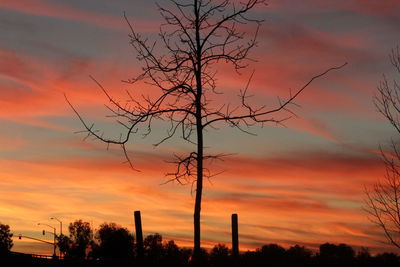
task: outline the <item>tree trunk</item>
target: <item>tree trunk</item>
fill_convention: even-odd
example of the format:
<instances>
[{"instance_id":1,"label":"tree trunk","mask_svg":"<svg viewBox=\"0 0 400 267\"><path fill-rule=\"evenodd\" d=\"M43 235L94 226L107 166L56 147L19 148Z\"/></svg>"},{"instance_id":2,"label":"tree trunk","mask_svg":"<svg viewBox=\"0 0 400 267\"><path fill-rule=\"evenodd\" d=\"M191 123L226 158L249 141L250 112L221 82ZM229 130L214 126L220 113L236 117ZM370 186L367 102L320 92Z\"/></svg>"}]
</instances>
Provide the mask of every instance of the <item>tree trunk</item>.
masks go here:
<instances>
[{"instance_id":1,"label":"tree trunk","mask_svg":"<svg viewBox=\"0 0 400 267\"><path fill-rule=\"evenodd\" d=\"M203 136L202 113L202 70L200 36L199 16L198 5L198 1L194 0L195 25L197 53L196 57L197 61L195 65L196 86L197 91L196 100L196 119L197 141L197 171L196 190L196 194L194 212L194 252L193 254L195 263L198 263L201 252L200 248L201 248L200 216L201 208L202 193L203 183Z\"/></svg>"},{"instance_id":2,"label":"tree trunk","mask_svg":"<svg viewBox=\"0 0 400 267\"><path fill-rule=\"evenodd\" d=\"M194 257L196 261L199 259L200 253L200 222L201 202L202 198L203 176L203 135L201 127L197 132L198 136L197 169L196 193L194 213Z\"/></svg>"}]
</instances>

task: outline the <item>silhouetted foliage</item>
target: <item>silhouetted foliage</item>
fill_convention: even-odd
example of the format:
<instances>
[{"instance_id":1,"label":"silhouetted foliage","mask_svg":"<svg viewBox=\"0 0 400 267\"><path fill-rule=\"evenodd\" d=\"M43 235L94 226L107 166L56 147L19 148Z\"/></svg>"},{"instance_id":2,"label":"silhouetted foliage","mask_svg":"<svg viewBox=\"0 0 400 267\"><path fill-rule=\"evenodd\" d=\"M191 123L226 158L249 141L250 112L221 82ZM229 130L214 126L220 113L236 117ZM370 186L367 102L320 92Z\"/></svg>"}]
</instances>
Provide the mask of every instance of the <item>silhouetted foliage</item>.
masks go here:
<instances>
[{"instance_id":1,"label":"silhouetted foliage","mask_svg":"<svg viewBox=\"0 0 400 267\"><path fill-rule=\"evenodd\" d=\"M173 240L167 242L163 242L160 234L156 233L146 237L143 242L145 255L145 263L150 266L184 266L188 264L191 256L192 256L192 250L178 247Z\"/></svg>"},{"instance_id":2,"label":"silhouetted foliage","mask_svg":"<svg viewBox=\"0 0 400 267\"><path fill-rule=\"evenodd\" d=\"M128 261L129 259L133 259L134 245L134 237L127 229L120 226L114 223L103 223L97 231L96 230L95 239L99 242L92 245L92 257L96 259L103 259L115 261Z\"/></svg>"},{"instance_id":3,"label":"silhouetted foliage","mask_svg":"<svg viewBox=\"0 0 400 267\"><path fill-rule=\"evenodd\" d=\"M373 266L386 267L396 267L400 266L400 257L397 255L393 253L385 253L381 254L378 254L375 258L374 263L376 264Z\"/></svg>"},{"instance_id":4,"label":"silhouetted foliage","mask_svg":"<svg viewBox=\"0 0 400 267\"><path fill-rule=\"evenodd\" d=\"M11 233L9 225L4 224L0 223L0 255L6 253L10 251L10 250L13 246L13 242L12 238L13 234Z\"/></svg>"},{"instance_id":5,"label":"silhouetted foliage","mask_svg":"<svg viewBox=\"0 0 400 267\"><path fill-rule=\"evenodd\" d=\"M54 260L38 259L34 258L28 254L14 253L10 252L6 258L0 257L0 265L5 267L10 266L45 266L74 267L129 267L133 266L146 267L191 267L195 266L204 267L280 267L370 267L396 267L400 266L400 258L396 254L390 253L384 253L372 257L367 248L363 248L357 253L354 252L353 248L345 244L341 244L337 245L328 243L322 244L318 252L314 254L308 249L303 246L296 245L286 249L276 244L268 244L263 246L255 251L248 251L240 254L238 258L233 258L227 246L223 244L218 244L208 251L201 248L201 256L195 264L190 260L193 256L193 249L180 248L171 240L167 242L162 242L162 236L159 234L150 235L145 238L146 258L142 265L139 265L135 258L129 258L122 253L118 255L114 254L110 257L102 257L95 259L78 260L71 258L66 258L66 260ZM105 243L110 242L118 245L114 240L110 241L109 237L124 229L123 240L126 240L126 229L111 223L112 224L103 224L96 234L96 239L100 238L100 229L103 229L103 239ZM130 255L131 251L123 250ZM68 242L73 242L70 238Z\"/></svg>"},{"instance_id":6,"label":"silhouetted foliage","mask_svg":"<svg viewBox=\"0 0 400 267\"><path fill-rule=\"evenodd\" d=\"M69 232L69 237L64 235L60 235L57 239L57 244L60 250L65 256L65 258L69 259L73 259L80 260L86 259L87 255L86 251L93 243L93 231L89 223L81 220L77 220L72 223L71 222L68 228Z\"/></svg>"},{"instance_id":7,"label":"silhouetted foliage","mask_svg":"<svg viewBox=\"0 0 400 267\"><path fill-rule=\"evenodd\" d=\"M62 234L58 236L57 237L57 246L62 254L65 255L68 253L72 245L72 242L70 238L69 237Z\"/></svg>"},{"instance_id":8,"label":"silhouetted foliage","mask_svg":"<svg viewBox=\"0 0 400 267\"><path fill-rule=\"evenodd\" d=\"M188 263L190 257L193 251L189 249L179 248L172 239L164 244L164 261L167 265L172 266L182 266Z\"/></svg>"},{"instance_id":9,"label":"silhouetted foliage","mask_svg":"<svg viewBox=\"0 0 400 267\"><path fill-rule=\"evenodd\" d=\"M357 252L356 256L357 266L367 267L371 267L375 265L374 264L372 260L372 257L368 248L363 247Z\"/></svg>"},{"instance_id":10,"label":"silhouetted foliage","mask_svg":"<svg viewBox=\"0 0 400 267\"><path fill-rule=\"evenodd\" d=\"M160 234L156 233L152 235L149 235L144 239L143 244L145 256L147 261L153 263L160 262L163 256L163 252L162 237Z\"/></svg>"},{"instance_id":11,"label":"silhouetted foliage","mask_svg":"<svg viewBox=\"0 0 400 267\"><path fill-rule=\"evenodd\" d=\"M209 256L210 266L216 266L214 267L221 266L232 266L232 265L229 248L226 245L222 244L218 244L212 248Z\"/></svg>"},{"instance_id":12,"label":"silhouetted foliage","mask_svg":"<svg viewBox=\"0 0 400 267\"><path fill-rule=\"evenodd\" d=\"M345 244L340 244L338 245L327 243L320 245L320 249L318 257L320 263L326 266L353 266L354 264L354 259L355 253L353 249L349 246Z\"/></svg>"},{"instance_id":13,"label":"silhouetted foliage","mask_svg":"<svg viewBox=\"0 0 400 267\"><path fill-rule=\"evenodd\" d=\"M310 266L312 257L312 251L303 246L295 245L286 250L286 256L287 262L289 266L294 266L301 267Z\"/></svg>"},{"instance_id":14,"label":"silhouetted foliage","mask_svg":"<svg viewBox=\"0 0 400 267\"><path fill-rule=\"evenodd\" d=\"M398 142L392 139L390 145L390 151L386 151L381 147L381 155L386 168L385 177L377 182L370 188L365 189L367 198L365 208L369 215L370 220L381 228L389 243L400 249L400 209L399 205L400 201L400 147ZM378 87L378 92L374 98L374 103L376 108L393 127L399 135L400 133L400 84L395 80L390 84L385 75ZM400 55L399 46L390 53L390 61L398 75L400 75Z\"/></svg>"},{"instance_id":15,"label":"silhouetted foliage","mask_svg":"<svg viewBox=\"0 0 400 267\"><path fill-rule=\"evenodd\" d=\"M266 245L262 246L261 251L260 249L262 259L266 262L272 266L279 266L285 264L285 260L286 260L285 256L285 252L286 252L284 248L276 244L268 244L270 245Z\"/></svg>"},{"instance_id":16,"label":"silhouetted foliage","mask_svg":"<svg viewBox=\"0 0 400 267\"><path fill-rule=\"evenodd\" d=\"M345 244L340 244L338 245L327 243L320 245L320 254L319 252L320 257L324 258L337 259L349 259L354 257L355 253L353 249L349 246Z\"/></svg>"}]
</instances>

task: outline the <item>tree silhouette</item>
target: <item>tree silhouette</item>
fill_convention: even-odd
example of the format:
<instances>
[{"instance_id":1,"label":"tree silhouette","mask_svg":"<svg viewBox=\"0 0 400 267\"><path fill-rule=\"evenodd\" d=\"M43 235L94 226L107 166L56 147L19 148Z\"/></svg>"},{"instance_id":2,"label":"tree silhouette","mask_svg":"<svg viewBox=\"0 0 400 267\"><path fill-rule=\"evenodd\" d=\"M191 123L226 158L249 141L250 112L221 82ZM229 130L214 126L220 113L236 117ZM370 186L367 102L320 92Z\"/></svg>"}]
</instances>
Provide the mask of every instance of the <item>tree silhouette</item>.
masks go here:
<instances>
[{"instance_id":1,"label":"tree silhouette","mask_svg":"<svg viewBox=\"0 0 400 267\"><path fill-rule=\"evenodd\" d=\"M367 197L365 209L368 213L370 219L382 229L389 243L400 249L400 149L398 141L392 139L390 145L390 151L386 153L381 146L381 155L386 168L386 172L384 178L375 183L372 188L366 188L365 192ZM374 104L378 111L386 118L396 131L400 135L400 86L395 79L391 84L388 80L385 75L378 87L377 92L374 98ZM399 46L395 49L393 49L390 55L390 61L397 73L400 74L400 55Z\"/></svg>"},{"instance_id":2,"label":"tree silhouette","mask_svg":"<svg viewBox=\"0 0 400 267\"><path fill-rule=\"evenodd\" d=\"M86 259L86 249L92 244L93 240L93 231L90 226L90 223L81 220L77 220L69 225L68 229L70 234L69 237L61 234L58 238L58 246L61 252L64 253L66 258L73 259L81 260Z\"/></svg>"},{"instance_id":3,"label":"tree silhouette","mask_svg":"<svg viewBox=\"0 0 400 267\"><path fill-rule=\"evenodd\" d=\"M154 265L161 261L163 257L164 251L162 243L162 237L160 234L156 233L155 234L146 236L146 237L143 242L143 244L145 255L147 262L148 262Z\"/></svg>"},{"instance_id":4,"label":"tree silhouette","mask_svg":"<svg viewBox=\"0 0 400 267\"><path fill-rule=\"evenodd\" d=\"M120 226L114 223L104 223L100 225L100 228L96 232L95 237L98 242L98 245L93 246L93 257L97 258L106 259L114 261L126 261L133 258L134 244L134 237L127 229Z\"/></svg>"},{"instance_id":5,"label":"tree silhouette","mask_svg":"<svg viewBox=\"0 0 400 267\"><path fill-rule=\"evenodd\" d=\"M164 258L165 266L182 266L188 263L191 252L190 250L186 249L181 249L177 246L173 240L170 240L163 245L164 249Z\"/></svg>"},{"instance_id":6,"label":"tree silhouette","mask_svg":"<svg viewBox=\"0 0 400 267\"><path fill-rule=\"evenodd\" d=\"M203 186L203 181L214 175L207 166L207 162L221 158L224 154L208 154L205 148L204 132L224 124L249 134L249 127L268 123L281 124L293 114L290 109L298 95L315 80L332 70L338 69L342 66L330 68L315 76L297 90L289 93L285 99L279 98L275 106L258 106L251 103L251 96L248 91L252 74L238 94L237 104L228 102L229 97L220 97L224 92L217 84L217 69L224 65L230 65L238 72L247 67L252 60L248 54L257 44L257 34L262 20L250 16L251 10L266 4L266 0L246 0L242 1L224 0L215 1L209 0L169 0L163 2L164 6L157 5L165 23L161 25L159 35L161 44L150 41L139 34L125 16L125 18L131 29L130 42L137 54L137 59L143 63L142 72L125 82L138 86L143 84L154 91L139 98L128 92L127 101L120 101L110 95L100 82L93 78L108 99L111 115L124 129L117 138L108 137L91 123L87 123L67 99L68 102L83 124L88 137L93 137L106 143L120 145L130 166L134 168L128 154L126 144L140 134L145 137L151 134L155 123L160 120L169 122L166 134L154 146L158 146L177 136L195 147L192 151L183 155L174 155L175 170L167 174L169 183L174 181L180 184L191 184L195 192L194 215L194 257L200 256L200 220ZM247 28L251 23L255 26L253 32L249 34Z\"/></svg>"},{"instance_id":7,"label":"tree silhouette","mask_svg":"<svg viewBox=\"0 0 400 267\"><path fill-rule=\"evenodd\" d=\"M327 243L320 245L319 259L319 263L323 266L354 266L354 257L355 253L352 247L349 246L345 244L340 244L338 245Z\"/></svg>"},{"instance_id":8,"label":"tree silhouette","mask_svg":"<svg viewBox=\"0 0 400 267\"><path fill-rule=\"evenodd\" d=\"M211 249L209 257L210 259L211 266L219 267L228 266L232 266L233 264L231 261L229 250L227 246L223 244L217 244Z\"/></svg>"},{"instance_id":9,"label":"tree silhouette","mask_svg":"<svg viewBox=\"0 0 400 267\"><path fill-rule=\"evenodd\" d=\"M71 247L72 247L72 243L71 239L67 236L63 234L61 234L57 236L57 245L60 251L64 256L68 255L69 252Z\"/></svg>"},{"instance_id":10,"label":"tree silhouette","mask_svg":"<svg viewBox=\"0 0 400 267\"><path fill-rule=\"evenodd\" d=\"M260 252L261 252L261 256L269 265L274 266L280 266L285 264L286 262L285 252L286 252L284 248L276 244L270 244L262 246Z\"/></svg>"},{"instance_id":11,"label":"tree silhouette","mask_svg":"<svg viewBox=\"0 0 400 267\"><path fill-rule=\"evenodd\" d=\"M192 253L191 249L183 248L179 248L172 239L167 242L163 242L163 239L161 235L157 233L146 236L143 243L144 244L145 260L146 266L187 266L190 257Z\"/></svg>"},{"instance_id":12,"label":"tree silhouette","mask_svg":"<svg viewBox=\"0 0 400 267\"><path fill-rule=\"evenodd\" d=\"M393 253L384 253L376 255L374 263L374 266L379 266L379 267L383 266L388 267L394 267L399 266L400 262L400 257L397 255Z\"/></svg>"},{"instance_id":13,"label":"tree silhouette","mask_svg":"<svg viewBox=\"0 0 400 267\"><path fill-rule=\"evenodd\" d=\"M368 248L362 247L361 248L357 253L357 257L356 255L357 261L358 261L360 266L370 267L374 266L372 261L372 257L370 252Z\"/></svg>"},{"instance_id":14,"label":"tree silhouette","mask_svg":"<svg viewBox=\"0 0 400 267\"><path fill-rule=\"evenodd\" d=\"M312 256L312 251L308 249L303 246L295 245L286 250L286 255L289 267L290 266L295 266L299 267L306 266L310 263Z\"/></svg>"},{"instance_id":15,"label":"tree silhouette","mask_svg":"<svg viewBox=\"0 0 400 267\"><path fill-rule=\"evenodd\" d=\"M13 242L12 238L13 234L11 233L9 225L4 224L0 223L0 255L6 253L10 251L10 250L13 246Z\"/></svg>"},{"instance_id":16,"label":"tree silhouette","mask_svg":"<svg viewBox=\"0 0 400 267\"><path fill-rule=\"evenodd\" d=\"M355 254L353 248L345 244L340 244L338 245L327 243L320 245L320 255L321 257L342 259L346 259L353 258Z\"/></svg>"}]
</instances>

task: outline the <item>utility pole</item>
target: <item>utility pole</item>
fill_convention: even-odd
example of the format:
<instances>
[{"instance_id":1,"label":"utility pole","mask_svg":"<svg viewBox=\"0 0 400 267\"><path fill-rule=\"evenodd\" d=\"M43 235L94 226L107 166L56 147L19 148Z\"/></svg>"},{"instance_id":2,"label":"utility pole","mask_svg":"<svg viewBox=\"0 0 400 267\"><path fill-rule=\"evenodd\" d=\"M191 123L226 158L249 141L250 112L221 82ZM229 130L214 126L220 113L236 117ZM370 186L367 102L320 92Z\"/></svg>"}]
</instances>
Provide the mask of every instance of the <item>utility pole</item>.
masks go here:
<instances>
[{"instance_id":1,"label":"utility pole","mask_svg":"<svg viewBox=\"0 0 400 267\"><path fill-rule=\"evenodd\" d=\"M62 237L62 221L60 220L56 217L52 217L49 219L53 220L57 220L60 224L60 237ZM59 253L60 259L62 256L62 254L60 250Z\"/></svg>"}]
</instances>

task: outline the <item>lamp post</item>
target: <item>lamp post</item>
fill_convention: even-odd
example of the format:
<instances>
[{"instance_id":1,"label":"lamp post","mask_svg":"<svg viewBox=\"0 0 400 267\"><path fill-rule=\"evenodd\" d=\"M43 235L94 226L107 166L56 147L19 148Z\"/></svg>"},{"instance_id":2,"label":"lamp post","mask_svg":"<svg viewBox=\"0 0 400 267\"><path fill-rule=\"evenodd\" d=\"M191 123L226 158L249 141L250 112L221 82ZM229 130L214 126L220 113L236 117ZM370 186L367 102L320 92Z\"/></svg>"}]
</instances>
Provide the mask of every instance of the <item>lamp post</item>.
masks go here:
<instances>
[{"instance_id":1,"label":"lamp post","mask_svg":"<svg viewBox=\"0 0 400 267\"><path fill-rule=\"evenodd\" d=\"M38 225L42 225L52 228L54 232L53 231L54 239L54 247L53 256L55 259L56 255L56 228L50 225L42 223L38 223ZM44 236L45 232L43 229L43 234Z\"/></svg>"},{"instance_id":2,"label":"lamp post","mask_svg":"<svg viewBox=\"0 0 400 267\"><path fill-rule=\"evenodd\" d=\"M62 235L62 221L60 220L56 217L52 217L49 219L53 220L57 220L60 224L60 235Z\"/></svg>"},{"instance_id":3,"label":"lamp post","mask_svg":"<svg viewBox=\"0 0 400 267\"><path fill-rule=\"evenodd\" d=\"M60 239L62 236L62 221L60 220L56 217L52 217L49 219L54 220L55 220L59 222L60 224ZM61 251L59 251L60 259L62 256L62 255Z\"/></svg>"},{"instance_id":4,"label":"lamp post","mask_svg":"<svg viewBox=\"0 0 400 267\"><path fill-rule=\"evenodd\" d=\"M61 221L56 217L51 217L50 220L55 220L59 222L60 224L60 235L62 235L62 221Z\"/></svg>"}]
</instances>

